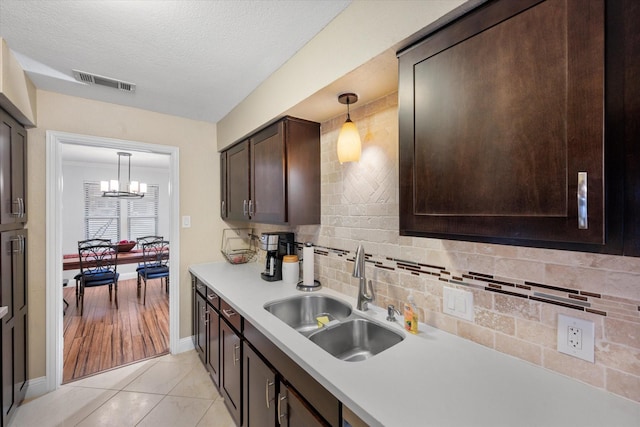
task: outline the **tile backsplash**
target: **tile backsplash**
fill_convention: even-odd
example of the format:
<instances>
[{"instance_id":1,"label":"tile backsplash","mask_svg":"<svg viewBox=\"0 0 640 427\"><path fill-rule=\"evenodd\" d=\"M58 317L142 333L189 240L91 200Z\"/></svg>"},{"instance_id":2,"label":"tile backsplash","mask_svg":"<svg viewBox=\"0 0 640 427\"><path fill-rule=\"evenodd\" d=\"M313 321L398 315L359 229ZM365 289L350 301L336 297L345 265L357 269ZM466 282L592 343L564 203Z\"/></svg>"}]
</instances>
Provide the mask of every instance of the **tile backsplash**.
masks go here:
<instances>
[{"instance_id":1,"label":"tile backsplash","mask_svg":"<svg viewBox=\"0 0 640 427\"><path fill-rule=\"evenodd\" d=\"M341 165L337 160L336 141L344 115L321 124L322 225L295 227L296 241L315 243L316 276L324 286L356 296L358 280L351 277L355 248L363 243L367 257L367 277L373 281L379 306L390 304L400 307L412 291L418 305L420 321L499 351L571 377L640 403L640 258L435 239L398 236L398 145L397 92L370 103L351 110L351 117L358 127L363 141L363 152L360 162ZM593 321L595 325L595 364L556 352L556 326L559 313ZM470 322L442 313L442 295L444 286L465 289L474 293L475 321ZM255 233L283 228L253 224Z\"/></svg>"}]
</instances>

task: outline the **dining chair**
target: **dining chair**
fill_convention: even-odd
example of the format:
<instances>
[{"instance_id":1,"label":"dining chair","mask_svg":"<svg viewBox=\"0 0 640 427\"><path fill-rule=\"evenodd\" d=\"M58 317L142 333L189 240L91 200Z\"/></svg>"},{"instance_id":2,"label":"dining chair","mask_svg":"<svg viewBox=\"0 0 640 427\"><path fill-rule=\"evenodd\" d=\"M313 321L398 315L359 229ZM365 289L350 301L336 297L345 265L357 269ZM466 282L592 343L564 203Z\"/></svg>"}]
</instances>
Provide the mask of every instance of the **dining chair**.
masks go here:
<instances>
[{"instance_id":1,"label":"dining chair","mask_svg":"<svg viewBox=\"0 0 640 427\"><path fill-rule=\"evenodd\" d=\"M163 236L151 235L147 236L145 236L136 238L137 245L139 249L142 249L142 245L145 243L151 242L157 240L163 240Z\"/></svg>"},{"instance_id":2,"label":"dining chair","mask_svg":"<svg viewBox=\"0 0 640 427\"><path fill-rule=\"evenodd\" d=\"M109 239L89 239L78 242L78 247L80 266L80 273L76 276L77 288L77 292L76 305L80 304L80 315L83 316L85 288L107 285L109 286L109 301L112 301L112 292L113 290L116 309L118 308L117 289L119 274L117 271L117 260L118 252Z\"/></svg>"},{"instance_id":3,"label":"dining chair","mask_svg":"<svg viewBox=\"0 0 640 427\"><path fill-rule=\"evenodd\" d=\"M163 236L151 235L136 238L137 244L137 248L142 251L144 243L147 243L158 240L163 240ZM137 274L137 296L139 297L141 288L141 280L140 275ZM136 274L144 267L144 261L138 263L136 270Z\"/></svg>"},{"instance_id":4,"label":"dining chair","mask_svg":"<svg viewBox=\"0 0 640 427\"><path fill-rule=\"evenodd\" d=\"M169 241L163 240L154 240L143 244L143 267L138 269L138 284L141 278L144 282L144 290L143 305L146 305L146 289L148 280L157 279L164 279L167 294L169 290Z\"/></svg>"}]
</instances>

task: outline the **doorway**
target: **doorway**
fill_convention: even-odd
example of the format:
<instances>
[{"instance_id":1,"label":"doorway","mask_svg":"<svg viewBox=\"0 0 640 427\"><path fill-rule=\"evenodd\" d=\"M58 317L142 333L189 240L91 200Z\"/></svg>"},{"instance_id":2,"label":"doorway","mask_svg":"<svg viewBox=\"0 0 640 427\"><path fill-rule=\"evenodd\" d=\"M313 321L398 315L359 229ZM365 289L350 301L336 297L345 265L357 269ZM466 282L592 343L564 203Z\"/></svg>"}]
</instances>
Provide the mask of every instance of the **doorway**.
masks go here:
<instances>
[{"instance_id":1,"label":"doorway","mask_svg":"<svg viewBox=\"0 0 640 427\"><path fill-rule=\"evenodd\" d=\"M120 150L129 151L142 158L146 156L159 155L168 157L167 207L168 217L167 236L173 247L179 248L178 208L179 204L178 186L179 176L179 151L176 147L58 132L47 131L47 215L46 256L47 260L46 279L47 317L46 330L46 375L47 387L49 391L59 387L63 379L63 286L63 274L62 263L64 251L63 246L63 191L64 187L63 172L63 153L70 148L87 147L97 152L101 150ZM179 268L170 269L169 330L169 351L176 354L179 337ZM179 249L171 252L171 260L173 265L179 266ZM116 172L116 161L112 160L112 174Z\"/></svg>"}]
</instances>

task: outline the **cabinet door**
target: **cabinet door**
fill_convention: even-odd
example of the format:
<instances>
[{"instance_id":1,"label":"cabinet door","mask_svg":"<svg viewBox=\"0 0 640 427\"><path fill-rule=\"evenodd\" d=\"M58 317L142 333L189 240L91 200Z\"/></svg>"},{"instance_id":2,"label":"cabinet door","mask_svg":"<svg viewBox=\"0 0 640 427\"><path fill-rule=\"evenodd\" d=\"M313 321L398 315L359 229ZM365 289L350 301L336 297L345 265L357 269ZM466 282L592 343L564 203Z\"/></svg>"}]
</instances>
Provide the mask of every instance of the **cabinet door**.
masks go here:
<instances>
[{"instance_id":1,"label":"cabinet door","mask_svg":"<svg viewBox=\"0 0 640 427\"><path fill-rule=\"evenodd\" d=\"M226 404L237 425L241 425L241 417L242 359L242 353L241 340L236 334L226 321L220 321L220 340L221 370L220 387Z\"/></svg>"},{"instance_id":2,"label":"cabinet door","mask_svg":"<svg viewBox=\"0 0 640 427\"><path fill-rule=\"evenodd\" d=\"M555 0L507 1L490 2L399 55L400 187L400 234L504 242L550 242L604 244L604 6L602 0L575 1ZM585 172L586 184L579 180Z\"/></svg>"},{"instance_id":3,"label":"cabinet door","mask_svg":"<svg viewBox=\"0 0 640 427\"><path fill-rule=\"evenodd\" d=\"M250 214L253 220L260 222L282 223L287 221L286 210L286 186L285 173L286 167L285 160L284 123L281 121L270 126L258 133L250 139L251 145L251 201Z\"/></svg>"},{"instance_id":4,"label":"cabinet door","mask_svg":"<svg viewBox=\"0 0 640 427\"><path fill-rule=\"evenodd\" d=\"M236 145L226 151L226 174L227 204L227 219L232 220L249 220L249 202L250 198L249 187L249 180L250 176L249 167L249 141L244 142Z\"/></svg>"},{"instance_id":5,"label":"cabinet door","mask_svg":"<svg viewBox=\"0 0 640 427\"><path fill-rule=\"evenodd\" d=\"M22 223L26 222L26 146L27 138L25 129L3 110L0 109L0 224Z\"/></svg>"},{"instance_id":6,"label":"cabinet door","mask_svg":"<svg viewBox=\"0 0 640 427\"><path fill-rule=\"evenodd\" d=\"M279 422L282 427L296 427L300 426L309 427L326 427L330 425L321 419L295 391L284 383L280 381L279 389L277 415Z\"/></svg>"},{"instance_id":7,"label":"cabinet door","mask_svg":"<svg viewBox=\"0 0 640 427\"><path fill-rule=\"evenodd\" d=\"M8 307L8 312L1 321L2 347L2 420L5 425L10 414L24 398L26 391L27 369L27 333L26 252L26 230L0 232L0 268L1 280L0 305Z\"/></svg>"},{"instance_id":8,"label":"cabinet door","mask_svg":"<svg viewBox=\"0 0 640 427\"><path fill-rule=\"evenodd\" d=\"M220 207L220 215L222 219L226 219L228 216L228 195L227 168L227 152L225 151L220 154L220 200L221 198Z\"/></svg>"},{"instance_id":9,"label":"cabinet door","mask_svg":"<svg viewBox=\"0 0 640 427\"><path fill-rule=\"evenodd\" d=\"M206 366L216 386L219 386L220 382L220 332L219 328L220 322L220 318L218 313L212 306L208 304L208 312L209 310L207 329L207 357Z\"/></svg>"},{"instance_id":10,"label":"cabinet door","mask_svg":"<svg viewBox=\"0 0 640 427\"><path fill-rule=\"evenodd\" d=\"M27 371L27 329L27 241L27 229L23 229L14 231L15 236L13 242L14 251L13 254L13 276L14 342L14 391L17 403L22 402L26 394L28 374Z\"/></svg>"},{"instance_id":11,"label":"cabinet door","mask_svg":"<svg viewBox=\"0 0 640 427\"><path fill-rule=\"evenodd\" d=\"M272 427L276 425L276 389L277 385L276 380L276 374L251 348L245 341L243 347L243 427Z\"/></svg>"},{"instance_id":12,"label":"cabinet door","mask_svg":"<svg viewBox=\"0 0 640 427\"><path fill-rule=\"evenodd\" d=\"M208 318L209 315L206 302L203 296L196 292L195 307L195 317L196 315L195 323L196 327L195 336L195 347L198 354L203 363L206 363L206 354L207 356L206 347L206 338Z\"/></svg>"}]
</instances>

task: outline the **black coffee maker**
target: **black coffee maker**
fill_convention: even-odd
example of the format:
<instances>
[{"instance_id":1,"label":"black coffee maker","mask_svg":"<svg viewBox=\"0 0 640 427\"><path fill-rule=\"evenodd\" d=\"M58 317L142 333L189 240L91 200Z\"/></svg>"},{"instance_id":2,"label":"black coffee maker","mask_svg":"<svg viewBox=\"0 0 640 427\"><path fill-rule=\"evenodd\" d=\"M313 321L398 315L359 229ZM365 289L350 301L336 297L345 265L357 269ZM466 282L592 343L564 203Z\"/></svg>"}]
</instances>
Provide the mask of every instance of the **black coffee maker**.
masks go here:
<instances>
[{"instance_id":1,"label":"black coffee maker","mask_svg":"<svg viewBox=\"0 0 640 427\"><path fill-rule=\"evenodd\" d=\"M294 233L290 232L270 232L268 233L262 233L260 240L261 244L261 249L267 251L265 266L265 270L261 274L261 279L268 281L275 281L282 280L282 262L284 255L293 254L295 250Z\"/></svg>"}]
</instances>

